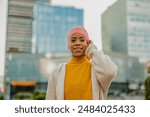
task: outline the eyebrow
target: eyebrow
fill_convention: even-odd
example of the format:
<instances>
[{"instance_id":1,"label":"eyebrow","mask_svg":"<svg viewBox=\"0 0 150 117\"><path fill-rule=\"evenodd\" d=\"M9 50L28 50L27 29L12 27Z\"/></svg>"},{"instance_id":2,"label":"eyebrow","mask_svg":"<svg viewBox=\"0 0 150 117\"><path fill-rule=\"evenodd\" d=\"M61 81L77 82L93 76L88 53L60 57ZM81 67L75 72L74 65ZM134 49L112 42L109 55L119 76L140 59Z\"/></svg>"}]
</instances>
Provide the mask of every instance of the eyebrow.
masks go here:
<instances>
[{"instance_id":1,"label":"eyebrow","mask_svg":"<svg viewBox=\"0 0 150 117\"><path fill-rule=\"evenodd\" d=\"M71 38L78 38L76 36L72 36ZM85 37L83 36L79 37L80 39Z\"/></svg>"}]
</instances>

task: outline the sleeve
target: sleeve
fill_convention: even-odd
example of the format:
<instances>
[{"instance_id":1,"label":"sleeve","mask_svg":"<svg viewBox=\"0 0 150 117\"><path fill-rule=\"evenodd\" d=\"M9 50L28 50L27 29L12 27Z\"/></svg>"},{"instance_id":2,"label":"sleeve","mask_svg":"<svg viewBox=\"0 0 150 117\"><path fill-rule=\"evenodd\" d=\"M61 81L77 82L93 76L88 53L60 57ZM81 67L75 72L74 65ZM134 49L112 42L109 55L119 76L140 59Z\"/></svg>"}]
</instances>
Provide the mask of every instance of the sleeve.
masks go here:
<instances>
[{"instance_id":1,"label":"sleeve","mask_svg":"<svg viewBox=\"0 0 150 117\"><path fill-rule=\"evenodd\" d=\"M98 51L96 46L92 44L88 46L85 52L86 56L89 56L87 57L91 58L92 63L94 70L95 72L96 70L96 76L99 83L103 91L105 98L106 98L108 90L109 87L111 82L115 77L117 73L118 68L117 67L113 61L111 60L109 56L103 54L103 51Z\"/></svg>"},{"instance_id":2,"label":"sleeve","mask_svg":"<svg viewBox=\"0 0 150 117\"><path fill-rule=\"evenodd\" d=\"M46 100L56 100L56 78L55 73L56 75L56 69L54 69L50 75L48 82L47 90L46 95Z\"/></svg>"}]
</instances>

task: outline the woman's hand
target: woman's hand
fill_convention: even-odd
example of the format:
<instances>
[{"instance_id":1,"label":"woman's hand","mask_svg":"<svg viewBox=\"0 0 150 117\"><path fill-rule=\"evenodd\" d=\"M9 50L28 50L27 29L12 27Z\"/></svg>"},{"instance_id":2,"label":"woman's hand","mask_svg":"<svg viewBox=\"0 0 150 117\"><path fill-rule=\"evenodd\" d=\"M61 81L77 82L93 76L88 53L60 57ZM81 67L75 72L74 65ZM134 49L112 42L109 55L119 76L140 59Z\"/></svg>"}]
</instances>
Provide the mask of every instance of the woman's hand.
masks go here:
<instances>
[{"instance_id":1,"label":"woman's hand","mask_svg":"<svg viewBox=\"0 0 150 117\"><path fill-rule=\"evenodd\" d=\"M87 49L88 47L88 46L93 44L93 42L94 41L90 40L88 42ZM90 61L91 58L87 56L87 57Z\"/></svg>"}]
</instances>

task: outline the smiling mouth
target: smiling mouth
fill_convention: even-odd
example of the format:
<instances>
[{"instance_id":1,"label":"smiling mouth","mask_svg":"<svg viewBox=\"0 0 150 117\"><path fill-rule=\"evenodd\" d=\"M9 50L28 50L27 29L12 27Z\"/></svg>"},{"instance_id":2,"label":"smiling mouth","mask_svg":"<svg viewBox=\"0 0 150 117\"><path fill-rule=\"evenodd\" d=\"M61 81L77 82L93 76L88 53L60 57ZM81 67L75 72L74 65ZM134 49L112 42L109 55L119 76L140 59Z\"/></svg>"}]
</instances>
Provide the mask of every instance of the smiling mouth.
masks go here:
<instances>
[{"instance_id":1,"label":"smiling mouth","mask_svg":"<svg viewBox=\"0 0 150 117\"><path fill-rule=\"evenodd\" d=\"M75 48L72 50L83 50L83 48Z\"/></svg>"},{"instance_id":2,"label":"smiling mouth","mask_svg":"<svg viewBox=\"0 0 150 117\"><path fill-rule=\"evenodd\" d=\"M81 49L77 48L79 49L74 49L74 52L82 52L82 49Z\"/></svg>"}]
</instances>

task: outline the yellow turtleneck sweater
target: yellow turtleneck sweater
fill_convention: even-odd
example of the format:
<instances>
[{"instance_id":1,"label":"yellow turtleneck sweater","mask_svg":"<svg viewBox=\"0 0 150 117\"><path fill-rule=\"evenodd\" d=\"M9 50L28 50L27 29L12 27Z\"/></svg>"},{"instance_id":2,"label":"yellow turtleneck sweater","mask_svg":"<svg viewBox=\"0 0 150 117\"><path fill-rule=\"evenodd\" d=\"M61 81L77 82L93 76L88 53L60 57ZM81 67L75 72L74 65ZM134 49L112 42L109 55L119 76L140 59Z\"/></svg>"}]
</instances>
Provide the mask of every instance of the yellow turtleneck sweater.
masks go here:
<instances>
[{"instance_id":1,"label":"yellow turtleneck sweater","mask_svg":"<svg viewBox=\"0 0 150 117\"><path fill-rule=\"evenodd\" d=\"M64 87L64 99L67 100L91 100L92 98L92 90L91 73L91 62L84 56L80 58L75 57L71 57L73 58L67 63L66 68L65 84Z\"/></svg>"}]
</instances>

